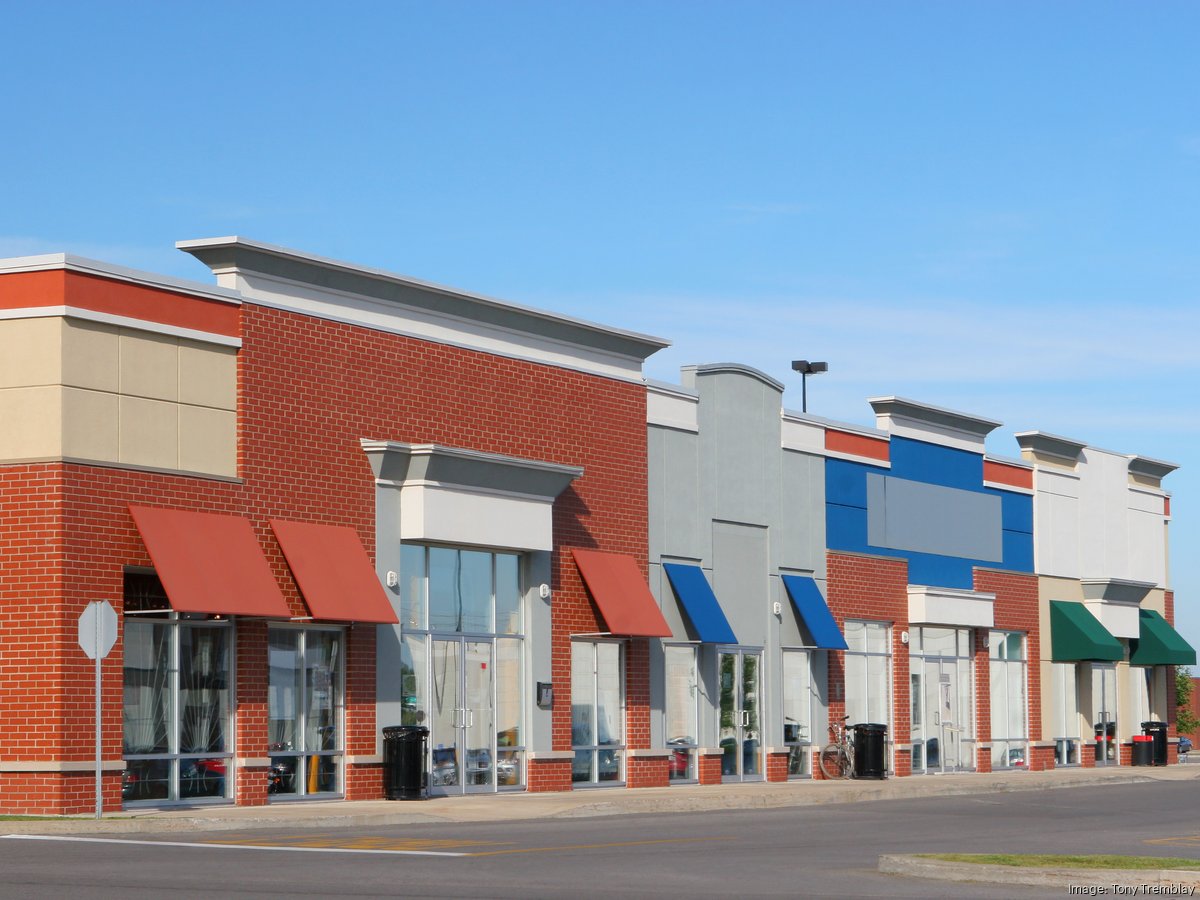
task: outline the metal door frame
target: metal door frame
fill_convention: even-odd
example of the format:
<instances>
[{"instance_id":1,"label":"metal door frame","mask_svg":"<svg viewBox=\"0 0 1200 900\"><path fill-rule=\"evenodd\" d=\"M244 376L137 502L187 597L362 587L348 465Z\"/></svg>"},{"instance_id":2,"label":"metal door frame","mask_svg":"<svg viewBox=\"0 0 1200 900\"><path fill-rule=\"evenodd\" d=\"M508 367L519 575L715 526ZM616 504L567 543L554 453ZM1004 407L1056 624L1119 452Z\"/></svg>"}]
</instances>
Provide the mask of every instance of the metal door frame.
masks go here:
<instances>
[{"instance_id":1,"label":"metal door frame","mask_svg":"<svg viewBox=\"0 0 1200 900\"><path fill-rule=\"evenodd\" d=\"M721 667L721 658L727 655L735 658L733 683L735 748L734 757L738 772L731 774L722 774L722 782L749 782L765 780L765 748L762 743L763 727L763 647L719 646L716 659L718 692L717 721L719 743L721 727L720 721ZM746 693L743 681L744 661L748 655L757 658L754 712L758 713L757 728L752 731L749 720L750 710L745 708L744 698ZM744 771L744 752L748 734L757 732L758 773L747 775Z\"/></svg>"},{"instance_id":2,"label":"metal door frame","mask_svg":"<svg viewBox=\"0 0 1200 900\"><path fill-rule=\"evenodd\" d=\"M452 796L473 793L493 793L498 790L497 763L495 651L495 636L452 633L431 633L429 640L430 691L434 684L435 647L439 642L458 645L454 684L459 704L454 709L454 723L450 730L454 735L454 784L438 783L441 760L437 759L439 749L434 745L440 736L431 728L427 763L428 765L430 794ZM480 784L471 784L467 762L468 736L473 726L475 709L467 706L467 667L466 650L469 643L486 645L488 649L487 667L491 673L489 702L492 713L491 734L487 736L487 746L482 748L489 756L490 781ZM431 724L435 721L431 714Z\"/></svg>"}]
</instances>

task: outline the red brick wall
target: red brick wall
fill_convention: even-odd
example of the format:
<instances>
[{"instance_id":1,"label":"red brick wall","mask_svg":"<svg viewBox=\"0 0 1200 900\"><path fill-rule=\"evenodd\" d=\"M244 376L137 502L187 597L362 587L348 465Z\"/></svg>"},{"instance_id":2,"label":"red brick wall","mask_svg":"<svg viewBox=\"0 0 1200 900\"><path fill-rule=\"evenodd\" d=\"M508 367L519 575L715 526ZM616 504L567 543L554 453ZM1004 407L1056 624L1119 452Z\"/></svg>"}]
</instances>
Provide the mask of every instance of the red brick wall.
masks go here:
<instances>
[{"instance_id":1,"label":"red brick wall","mask_svg":"<svg viewBox=\"0 0 1200 900\"><path fill-rule=\"evenodd\" d=\"M627 759L626 785L631 788L646 787L667 787L669 783L669 756L633 757Z\"/></svg>"},{"instance_id":2,"label":"red brick wall","mask_svg":"<svg viewBox=\"0 0 1200 900\"><path fill-rule=\"evenodd\" d=\"M784 781L788 780L788 760L789 756L787 752L766 754L766 777L767 781Z\"/></svg>"},{"instance_id":3,"label":"red brick wall","mask_svg":"<svg viewBox=\"0 0 1200 900\"><path fill-rule=\"evenodd\" d=\"M1032 744L1040 740L1043 733L1040 674L1041 640L1039 628L1039 604L1037 575L976 568L974 579L974 590L996 594L993 612L995 629L1026 633L1027 711L1030 751L1026 757L1030 770L1053 768L1053 750L1049 754L1033 752ZM976 674L977 738L981 743L992 740L990 708L990 682L987 629L976 629ZM979 757L981 761L986 754L981 750ZM979 771L990 771L990 758L987 768Z\"/></svg>"},{"instance_id":4,"label":"red brick wall","mask_svg":"<svg viewBox=\"0 0 1200 900\"><path fill-rule=\"evenodd\" d=\"M901 641L901 633L908 628L907 564L904 560L880 557L873 557L830 551L827 555L828 603L839 627L844 632L846 618L889 623L892 628L892 711L888 737L894 747L908 747L910 740L910 688L908 646ZM830 722L838 722L845 713L845 680L842 653L829 653ZM908 753L897 753L889 765L894 765L896 776L911 775L911 760ZM814 766L814 777L819 777L819 767Z\"/></svg>"},{"instance_id":5,"label":"red brick wall","mask_svg":"<svg viewBox=\"0 0 1200 900\"><path fill-rule=\"evenodd\" d=\"M266 520L273 517L354 527L370 553L374 550L374 481L359 438L437 443L584 467L585 473L556 502L552 519L558 544L629 553L646 569L645 393L642 386L317 319L246 303L240 308L244 346L239 355L239 482L61 463L0 466L0 678L0 760L81 760L91 757L92 665L75 646L75 621L88 601L105 598L121 609L123 566L151 564L127 509L128 501L248 516L295 616L308 614ZM553 560L554 747L570 747L569 634L601 630L595 609L567 552ZM239 621L238 757L266 756L265 690L266 680L265 625ZM347 642L346 752L370 755L375 751L373 630L356 627ZM648 666L645 642L633 641L626 656L630 746L648 745ZM121 641L104 665L105 759L121 758ZM91 806L56 786L18 804L13 791L0 791L1 811L80 812ZM241 803L264 802L265 778L249 772L237 787ZM349 773L346 790L355 796L370 796L379 777L372 766L361 774ZM65 782L61 776L34 778L21 774L24 784Z\"/></svg>"},{"instance_id":6,"label":"red brick wall","mask_svg":"<svg viewBox=\"0 0 1200 900\"><path fill-rule=\"evenodd\" d=\"M708 785L722 784L722 766L723 754L718 753L714 754L698 755L698 779L701 784Z\"/></svg>"},{"instance_id":7,"label":"red brick wall","mask_svg":"<svg viewBox=\"0 0 1200 900\"><path fill-rule=\"evenodd\" d=\"M572 789L572 765L570 759L562 760L535 760L529 760L526 783L528 792L568 791Z\"/></svg>"}]
</instances>

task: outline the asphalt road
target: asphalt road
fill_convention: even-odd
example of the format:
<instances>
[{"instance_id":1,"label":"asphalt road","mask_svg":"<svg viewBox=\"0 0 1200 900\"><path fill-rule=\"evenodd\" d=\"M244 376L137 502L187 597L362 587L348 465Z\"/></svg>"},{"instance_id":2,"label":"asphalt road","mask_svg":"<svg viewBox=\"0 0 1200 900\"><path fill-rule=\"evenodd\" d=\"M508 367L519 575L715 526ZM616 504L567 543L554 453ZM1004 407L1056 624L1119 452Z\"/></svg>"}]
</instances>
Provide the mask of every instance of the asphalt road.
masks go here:
<instances>
[{"instance_id":1,"label":"asphalt road","mask_svg":"<svg viewBox=\"0 0 1200 900\"><path fill-rule=\"evenodd\" d=\"M1007 885L969 885L881 875L875 870L879 854L942 851L1074 852L1200 857L1200 800L1192 784L1156 783L958 797L940 797L755 811L550 819L520 822L328 830L179 833L161 838L131 837L32 839L28 837L0 839L0 897L198 898L237 897L649 897L1065 897L1068 891Z\"/></svg>"}]
</instances>

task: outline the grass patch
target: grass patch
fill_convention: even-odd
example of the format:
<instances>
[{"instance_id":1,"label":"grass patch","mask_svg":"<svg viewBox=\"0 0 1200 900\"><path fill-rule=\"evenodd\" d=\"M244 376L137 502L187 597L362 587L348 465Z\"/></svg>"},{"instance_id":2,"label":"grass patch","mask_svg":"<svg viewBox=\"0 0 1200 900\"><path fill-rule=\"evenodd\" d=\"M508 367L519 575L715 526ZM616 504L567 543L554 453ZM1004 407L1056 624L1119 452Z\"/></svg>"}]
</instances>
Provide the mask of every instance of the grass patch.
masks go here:
<instances>
[{"instance_id":1,"label":"grass patch","mask_svg":"<svg viewBox=\"0 0 1200 900\"><path fill-rule=\"evenodd\" d=\"M1053 868L1105 869L1200 869L1200 860L1187 858L1108 855L1003 854L980 854L938 853L934 854L918 854L923 858L954 862L1022 867Z\"/></svg>"}]
</instances>

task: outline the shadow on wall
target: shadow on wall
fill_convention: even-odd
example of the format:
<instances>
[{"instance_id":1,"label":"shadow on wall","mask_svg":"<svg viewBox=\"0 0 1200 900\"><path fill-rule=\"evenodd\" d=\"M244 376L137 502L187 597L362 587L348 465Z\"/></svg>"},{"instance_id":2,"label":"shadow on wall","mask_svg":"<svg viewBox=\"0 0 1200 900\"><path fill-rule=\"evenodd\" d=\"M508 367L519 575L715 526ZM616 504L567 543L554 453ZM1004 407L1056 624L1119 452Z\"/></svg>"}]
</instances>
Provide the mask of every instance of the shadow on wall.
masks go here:
<instances>
[{"instance_id":1,"label":"shadow on wall","mask_svg":"<svg viewBox=\"0 0 1200 900\"><path fill-rule=\"evenodd\" d=\"M587 523L591 515L590 507L578 493L574 485L569 485L556 499L553 510L553 524L556 544L560 543L582 549L601 549L599 545L592 536Z\"/></svg>"}]
</instances>

